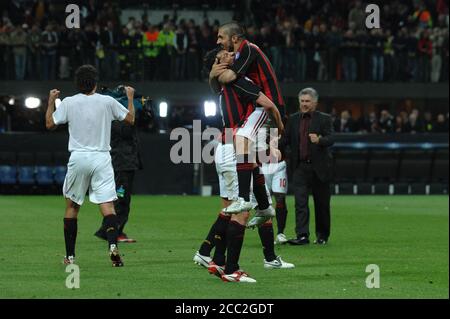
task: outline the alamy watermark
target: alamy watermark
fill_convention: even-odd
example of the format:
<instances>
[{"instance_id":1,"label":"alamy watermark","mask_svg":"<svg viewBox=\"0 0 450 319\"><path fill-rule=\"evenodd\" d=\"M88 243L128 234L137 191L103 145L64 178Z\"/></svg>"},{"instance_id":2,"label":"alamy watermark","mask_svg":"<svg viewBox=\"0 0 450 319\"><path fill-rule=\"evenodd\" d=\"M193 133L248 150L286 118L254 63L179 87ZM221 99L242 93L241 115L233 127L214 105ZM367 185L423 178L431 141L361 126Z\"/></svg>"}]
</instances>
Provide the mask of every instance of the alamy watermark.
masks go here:
<instances>
[{"instance_id":1,"label":"alamy watermark","mask_svg":"<svg viewBox=\"0 0 450 319\"><path fill-rule=\"evenodd\" d=\"M371 289L374 288L380 288L380 269L378 265L374 264L370 264L366 266L366 273L370 273L366 278L365 283L367 288Z\"/></svg>"},{"instance_id":2,"label":"alamy watermark","mask_svg":"<svg viewBox=\"0 0 450 319\"><path fill-rule=\"evenodd\" d=\"M173 164L188 163L202 163L210 164L214 162L216 148L219 143L226 144L235 144L236 149L239 150L243 146L235 142L236 129L226 128L223 131L216 128L210 128L202 129L200 120L193 120L192 131L182 127L175 128L170 132L170 141L178 141L171 147L170 154L170 158ZM250 142L250 145L245 153L247 154L245 161L253 163L257 160L261 163L274 163L278 162L277 154L274 150L278 149L278 128L261 128L253 132L254 142ZM241 163L245 158L236 156L237 163ZM243 154L243 152L238 152L238 154Z\"/></svg>"},{"instance_id":3,"label":"alamy watermark","mask_svg":"<svg viewBox=\"0 0 450 319\"><path fill-rule=\"evenodd\" d=\"M66 6L65 11L66 13L70 13L66 18L65 23L66 27L70 29L76 28L80 28L80 9L78 5L74 4L70 4Z\"/></svg>"},{"instance_id":4,"label":"alamy watermark","mask_svg":"<svg viewBox=\"0 0 450 319\"><path fill-rule=\"evenodd\" d=\"M65 284L68 289L79 289L80 287L80 270L78 265L74 264L70 264L66 266L65 272L70 274L66 277Z\"/></svg>"},{"instance_id":5,"label":"alamy watermark","mask_svg":"<svg viewBox=\"0 0 450 319\"><path fill-rule=\"evenodd\" d=\"M380 9L378 5L374 4L368 4L365 9L365 13L371 13L366 17L365 24L368 29L380 28Z\"/></svg>"}]
</instances>

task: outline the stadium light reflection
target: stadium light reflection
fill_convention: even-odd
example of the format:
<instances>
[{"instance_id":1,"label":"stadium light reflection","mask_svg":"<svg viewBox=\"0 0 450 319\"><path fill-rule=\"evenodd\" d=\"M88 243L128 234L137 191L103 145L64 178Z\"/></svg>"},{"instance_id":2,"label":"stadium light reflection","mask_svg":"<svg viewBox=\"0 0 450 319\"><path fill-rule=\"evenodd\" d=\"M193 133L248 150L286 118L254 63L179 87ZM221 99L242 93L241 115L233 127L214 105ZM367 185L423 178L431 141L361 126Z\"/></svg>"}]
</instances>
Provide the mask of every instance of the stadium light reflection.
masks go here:
<instances>
[{"instance_id":1,"label":"stadium light reflection","mask_svg":"<svg viewBox=\"0 0 450 319\"><path fill-rule=\"evenodd\" d=\"M216 103L213 101L209 101L209 100L204 102L204 113L206 117L212 117L216 116L216 112L217 108Z\"/></svg>"},{"instance_id":2,"label":"stadium light reflection","mask_svg":"<svg viewBox=\"0 0 450 319\"><path fill-rule=\"evenodd\" d=\"M159 116L163 118L167 117L168 110L168 106L167 102L160 102L159 107Z\"/></svg>"},{"instance_id":3,"label":"stadium light reflection","mask_svg":"<svg viewBox=\"0 0 450 319\"><path fill-rule=\"evenodd\" d=\"M38 98L34 97L29 97L25 99L25 106L30 109L38 108L40 106L41 102L42 101Z\"/></svg>"},{"instance_id":4,"label":"stadium light reflection","mask_svg":"<svg viewBox=\"0 0 450 319\"><path fill-rule=\"evenodd\" d=\"M15 103L15 99L14 98L10 98L8 102L9 105L14 105Z\"/></svg>"}]
</instances>

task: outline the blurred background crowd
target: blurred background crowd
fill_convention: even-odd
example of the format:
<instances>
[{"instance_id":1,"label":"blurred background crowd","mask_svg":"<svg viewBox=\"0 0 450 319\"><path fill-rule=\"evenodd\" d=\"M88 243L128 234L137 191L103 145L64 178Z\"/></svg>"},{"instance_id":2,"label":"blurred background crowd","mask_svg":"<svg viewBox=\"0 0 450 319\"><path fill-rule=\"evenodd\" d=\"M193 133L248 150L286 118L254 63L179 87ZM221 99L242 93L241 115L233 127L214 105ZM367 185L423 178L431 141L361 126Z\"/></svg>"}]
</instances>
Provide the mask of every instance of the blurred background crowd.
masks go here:
<instances>
[{"instance_id":1,"label":"blurred background crowd","mask_svg":"<svg viewBox=\"0 0 450 319\"><path fill-rule=\"evenodd\" d=\"M409 112L403 110L396 114L391 114L389 110L383 109L378 113L373 111L360 117L357 121L353 119L351 110L344 110L339 114L333 109L332 115L334 123L334 131L340 133L407 133L413 134L420 133L444 133L449 131L449 113L445 114L441 113L435 114L429 111L424 112L422 116L420 111L416 108Z\"/></svg>"},{"instance_id":2,"label":"blurred background crowd","mask_svg":"<svg viewBox=\"0 0 450 319\"><path fill-rule=\"evenodd\" d=\"M203 22L183 18L183 13L177 1L152 1L151 5L132 0L128 1L98 1L92 0L78 1L81 11L81 29L70 29L65 26L65 3L41 0L14 0L0 3L0 80L38 80L71 79L76 66L87 62L99 67L102 80L167 81L201 80L206 77L202 72L202 56L215 45L218 26L225 21L210 20L207 13L211 10L231 10L234 18L246 26L249 40L257 44L268 55L280 80L284 82L319 81L375 81L448 82L449 18L447 0L408 0L378 1L381 17L381 28L369 30L365 26L366 15L363 1L331 0L324 3L310 0L278 1L182 1L183 9L204 10ZM170 10L161 21L152 21L147 14L151 10ZM120 14L126 9L143 8L142 14L123 19Z\"/></svg>"}]
</instances>

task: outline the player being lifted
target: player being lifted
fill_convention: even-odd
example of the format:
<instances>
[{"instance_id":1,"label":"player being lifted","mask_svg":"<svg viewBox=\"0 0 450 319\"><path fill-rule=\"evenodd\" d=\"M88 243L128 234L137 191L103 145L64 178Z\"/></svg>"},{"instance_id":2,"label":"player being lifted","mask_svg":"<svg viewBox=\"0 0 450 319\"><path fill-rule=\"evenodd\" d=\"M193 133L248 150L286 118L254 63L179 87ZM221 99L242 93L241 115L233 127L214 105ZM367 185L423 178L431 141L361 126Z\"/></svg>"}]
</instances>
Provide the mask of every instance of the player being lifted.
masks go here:
<instances>
[{"instance_id":1,"label":"player being lifted","mask_svg":"<svg viewBox=\"0 0 450 319\"><path fill-rule=\"evenodd\" d=\"M268 59L262 51L255 45L245 39L243 28L236 22L230 22L221 26L218 31L218 35L217 44L221 45L225 50L235 53L236 58L232 66L220 64L216 67L220 69L217 79L221 84L230 83L243 76L250 78L255 84L261 88L263 93L278 107L282 116L284 115L284 103L275 73ZM251 175L255 175L255 171L262 176L257 165L250 156L253 150L258 150L259 147L266 145L266 135L264 131L255 135L255 129L264 119L256 114L248 119L244 126L236 133L236 146L237 168L239 183L239 199L233 202L225 211L229 213L244 211L252 205L248 204ZM275 215L272 207L259 207L255 214L256 218L251 221L248 226L253 226L260 223Z\"/></svg>"},{"instance_id":2,"label":"player being lifted","mask_svg":"<svg viewBox=\"0 0 450 319\"><path fill-rule=\"evenodd\" d=\"M238 190L236 167L236 161L233 143L233 134L255 109L255 103L262 105L279 126L280 130L284 130L280 115L275 105L262 93L260 88L255 85L248 79L241 78L232 85L218 86L216 81L211 80L211 86L216 93L220 93L220 109L224 128L224 132L215 153L216 170L219 178L220 192L224 209L228 206L232 200L237 198ZM240 269L237 261L243 241L243 236L236 238L236 233L240 234L239 230L245 230L245 221L240 215L248 217L248 212L230 216L221 211L199 251L194 257L194 261L202 266L207 267L210 273L220 276L225 281L256 282ZM275 254L273 242L273 228L271 220L258 229L263 248L265 268L294 268L293 264L287 263ZM205 69L210 70L213 65L219 62L231 65L235 55L224 50L217 49L209 52L205 58ZM260 205L260 201L267 201L267 191L264 183L254 180L253 187L255 191L251 201L253 207ZM210 253L215 246L214 259L209 258ZM226 250L228 259L224 255ZM225 260L227 265L224 270ZM214 77L214 71L210 75Z\"/></svg>"}]
</instances>

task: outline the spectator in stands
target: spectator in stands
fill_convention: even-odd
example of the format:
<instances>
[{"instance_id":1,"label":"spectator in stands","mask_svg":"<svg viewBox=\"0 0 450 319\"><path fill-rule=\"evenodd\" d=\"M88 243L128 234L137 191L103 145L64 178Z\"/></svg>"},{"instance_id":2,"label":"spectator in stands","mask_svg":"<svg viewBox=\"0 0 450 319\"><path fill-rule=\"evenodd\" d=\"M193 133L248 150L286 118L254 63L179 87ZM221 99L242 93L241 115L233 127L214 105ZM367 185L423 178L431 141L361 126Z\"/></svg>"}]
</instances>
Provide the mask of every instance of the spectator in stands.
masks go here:
<instances>
[{"instance_id":1,"label":"spectator in stands","mask_svg":"<svg viewBox=\"0 0 450 319\"><path fill-rule=\"evenodd\" d=\"M371 51L371 77L372 81L376 81L381 82L384 78L384 39L383 34L381 29L374 28L370 31L371 33L370 41L369 43Z\"/></svg>"},{"instance_id":2,"label":"spectator in stands","mask_svg":"<svg viewBox=\"0 0 450 319\"><path fill-rule=\"evenodd\" d=\"M40 75L41 57L41 31L38 25L34 24L31 29L27 36L27 52L28 50L27 59L27 73L29 79L39 79ZM0 76L1 79L1 73Z\"/></svg>"},{"instance_id":3,"label":"spectator in stands","mask_svg":"<svg viewBox=\"0 0 450 319\"><path fill-rule=\"evenodd\" d=\"M92 23L87 23L85 29L85 34L86 38L85 51L84 60L83 64L87 64L96 65L96 48L98 40L98 34L95 32L94 27Z\"/></svg>"},{"instance_id":4,"label":"spectator in stands","mask_svg":"<svg viewBox=\"0 0 450 319\"><path fill-rule=\"evenodd\" d=\"M188 43L187 56L187 80L199 80L200 68L199 70L200 65L199 61L200 57L199 39L199 35L198 30L193 19L190 19L187 24Z\"/></svg>"},{"instance_id":5,"label":"spectator in stands","mask_svg":"<svg viewBox=\"0 0 450 319\"><path fill-rule=\"evenodd\" d=\"M379 128L382 134L383 133L390 133L394 131L394 118L389 112L389 111L384 109L384 110L381 111L379 121Z\"/></svg>"},{"instance_id":6,"label":"spectator in stands","mask_svg":"<svg viewBox=\"0 0 450 319\"><path fill-rule=\"evenodd\" d=\"M394 37L392 34L391 30L387 29L389 30L385 30L384 45L384 67L385 65L384 72L384 79L390 81L392 81L397 78L398 70L398 66L394 61Z\"/></svg>"},{"instance_id":7,"label":"spectator in stands","mask_svg":"<svg viewBox=\"0 0 450 319\"><path fill-rule=\"evenodd\" d=\"M9 69L10 63L10 34L8 26L5 22L1 21L0 22L0 79L9 79L10 77Z\"/></svg>"},{"instance_id":8,"label":"spectator in stands","mask_svg":"<svg viewBox=\"0 0 450 319\"><path fill-rule=\"evenodd\" d=\"M430 80L434 83L439 82L441 73L442 63L442 46L444 42L444 36L442 31L438 28L434 28L430 37L432 50L431 67L431 75Z\"/></svg>"},{"instance_id":9,"label":"spectator in stands","mask_svg":"<svg viewBox=\"0 0 450 319\"><path fill-rule=\"evenodd\" d=\"M342 41L342 37L336 25L331 25L331 31L327 33L326 38L326 46L328 49L328 74L330 80L336 80L337 68L339 56L339 48Z\"/></svg>"},{"instance_id":10,"label":"spectator in stands","mask_svg":"<svg viewBox=\"0 0 450 319\"><path fill-rule=\"evenodd\" d=\"M297 68L296 63L297 52L294 26L294 22L290 20L286 20L282 25L281 30L283 37L283 45L284 49L282 55L283 56L282 63L282 73L276 75L280 77L280 80L283 80L287 82L293 82L296 68Z\"/></svg>"},{"instance_id":11,"label":"spectator in stands","mask_svg":"<svg viewBox=\"0 0 450 319\"><path fill-rule=\"evenodd\" d=\"M317 55L317 65L318 63L317 80L319 81L323 81L328 79L328 70L327 59L328 61L326 46L326 42L327 26L325 23L321 23L318 29L319 32L315 40L315 48L316 50L315 55Z\"/></svg>"},{"instance_id":12,"label":"spectator in stands","mask_svg":"<svg viewBox=\"0 0 450 319\"><path fill-rule=\"evenodd\" d=\"M106 79L111 80L117 80L119 75L118 51L119 45L118 39L119 37L118 33L112 20L108 20L106 26L100 35L100 41L104 51L104 57L102 65L102 72Z\"/></svg>"},{"instance_id":13,"label":"spectator in stands","mask_svg":"<svg viewBox=\"0 0 450 319\"><path fill-rule=\"evenodd\" d=\"M130 80L131 76L134 72L136 68L132 68L132 56L131 51L132 53L132 39L129 33L129 29L124 26L118 40L119 45L118 50L118 55L120 66L120 76L121 80Z\"/></svg>"},{"instance_id":14,"label":"spectator in stands","mask_svg":"<svg viewBox=\"0 0 450 319\"><path fill-rule=\"evenodd\" d=\"M424 82L430 80L430 63L432 55L432 43L429 36L430 33L429 30L424 30L421 32L421 36L418 43L419 58L418 69L419 74L418 76L420 81Z\"/></svg>"},{"instance_id":15,"label":"spectator in stands","mask_svg":"<svg viewBox=\"0 0 450 319\"><path fill-rule=\"evenodd\" d=\"M407 52L407 69L408 79L411 81L416 81L418 80L417 73L418 75L417 68L417 55L418 41L416 37L415 33L412 29L408 34L406 46Z\"/></svg>"},{"instance_id":16,"label":"spectator in stands","mask_svg":"<svg viewBox=\"0 0 450 319\"><path fill-rule=\"evenodd\" d=\"M348 15L348 28L351 29L356 30L365 28L365 21L366 17L364 11L362 7L361 1L357 0L354 4Z\"/></svg>"},{"instance_id":17,"label":"spectator in stands","mask_svg":"<svg viewBox=\"0 0 450 319\"><path fill-rule=\"evenodd\" d=\"M419 27L423 29L430 28L432 28L433 24L431 14L423 2L421 2L416 5L416 9L414 13L413 14L413 20L417 22Z\"/></svg>"},{"instance_id":18,"label":"spectator in stands","mask_svg":"<svg viewBox=\"0 0 450 319\"><path fill-rule=\"evenodd\" d=\"M362 81L367 81L371 79L371 71L370 64L371 66L370 45L369 43L370 37L369 33L365 30L361 29L356 31L355 38L356 44L357 42L357 47L355 51L356 53L355 58L356 56L358 74L356 78Z\"/></svg>"},{"instance_id":19,"label":"spectator in stands","mask_svg":"<svg viewBox=\"0 0 450 319\"><path fill-rule=\"evenodd\" d=\"M423 124L424 132L426 133L430 133L434 131L434 123L431 112L427 111L425 112L424 113L424 119Z\"/></svg>"},{"instance_id":20,"label":"spectator in stands","mask_svg":"<svg viewBox=\"0 0 450 319\"><path fill-rule=\"evenodd\" d=\"M200 28L199 37L199 43L200 57L204 57L208 51L213 50L216 46L216 39L215 37L216 35L212 33L211 27L207 24L203 24ZM208 80L208 76L205 74L203 78Z\"/></svg>"},{"instance_id":21,"label":"spectator in stands","mask_svg":"<svg viewBox=\"0 0 450 319\"><path fill-rule=\"evenodd\" d=\"M28 27L25 23L24 25L15 27L11 33L10 44L12 48L12 52L14 56L15 74L15 80L24 80L25 76L26 69L27 53L27 31Z\"/></svg>"},{"instance_id":22,"label":"spectator in stands","mask_svg":"<svg viewBox=\"0 0 450 319\"><path fill-rule=\"evenodd\" d=\"M355 130L355 124L353 119L349 110L345 110L341 112L340 117L335 119L334 124L335 133L336 132L347 133L354 132Z\"/></svg>"},{"instance_id":23,"label":"spectator in stands","mask_svg":"<svg viewBox=\"0 0 450 319\"><path fill-rule=\"evenodd\" d=\"M444 114L441 113L437 115L437 119L436 123L434 127L434 132L439 133L448 133L449 131L449 124L444 115Z\"/></svg>"},{"instance_id":24,"label":"spectator in stands","mask_svg":"<svg viewBox=\"0 0 450 319\"><path fill-rule=\"evenodd\" d=\"M345 33L341 47L343 58L343 68L344 80L349 81L356 81L357 75L357 64L356 60L357 48L358 44L355 39L353 31L349 29Z\"/></svg>"},{"instance_id":25,"label":"spectator in stands","mask_svg":"<svg viewBox=\"0 0 450 319\"><path fill-rule=\"evenodd\" d=\"M308 66L307 61L307 35L298 31L296 36L300 39L298 48L297 59L297 75L295 76L295 80L298 81L302 82L306 80Z\"/></svg>"},{"instance_id":26,"label":"spectator in stands","mask_svg":"<svg viewBox=\"0 0 450 319\"><path fill-rule=\"evenodd\" d=\"M75 60L79 60L80 56L74 54L75 49L76 51L77 44L71 41L76 41L76 37L74 36L75 30L73 29L68 29L63 25L59 27L59 33L58 50L59 62L58 77L61 79L68 79L70 76L70 72L71 68L76 69L81 64Z\"/></svg>"},{"instance_id":27,"label":"spectator in stands","mask_svg":"<svg viewBox=\"0 0 450 319\"><path fill-rule=\"evenodd\" d=\"M408 132L407 125L408 124L404 123L403 118L401 115L397 115L395 118L395 124L394 129L395 133L406 133Z\"/></svg>"},{"instance_id":28,"label":"spectator in stands","mask_svg":"<svg viewBox=\"0 0 450 319\"><path fill-rule=\"evenodd\" d=\"M53 25L48 24L45 29L41 36L42 58L42 70L41 72L43 80L54 80L56 77L57 52L57 48L59 41L58 36Z\"/></svg>"},{"instance_id":29,"label":"spectator in stands","mask_svg":"<svg viewBox=\"0 0 450 319\"><path fill-rule=\"evenodd\" d=\"M157 79L165 81L169 80L171 75L169 74L171 67L172 56L174 53L174 44L175 34L173 30L172 31L172 26L170 22L168 22L163 25L162 29L159 33L158 37L158 41L160 45L160 51L158 61L158 70Z\"/></svg>"},{"instance_id":30,"label":"spectator in stands","mask_svg":"<svg viewBox=\"0 0 450 319\"><path fill-rule=\"evenodd\" d=\"M375 112L371 111L368 115L366 114L362 114L360 118L359 118L357 122L357 126L359 130L360 133L374 133L378 132L378 119Z\"/></svg>"},{"instance_id":31,"label":"spectator in stands","mask_svg":"<svg viewBox=\"0 0 450 319\"><path fill-rule=\"evenodd\" d=\"M408 78L409 80L407 64L405 61L408 61L407 42L408 42L407 31L406 27L402 27L397 33L397 35L394 39L393 43L394 51L394 63L398 69L398 73L394 73L394 80L406 81Z\"/></svg>"},{"instance_id":32,"label":"spectator in stands","mask_svg":"<svg viewBox=\"0 0 450 319\"><path fill-rule=\"evenodd\" d=\"M272 26L269 35L270 41L270 55L272 60L271 61L275 72L277 76L281 76L282 70L282 52L283 40L283 36L279 28L275 26Z\"/></svg>"},{"instance_id":33,"label":"spectator in stands","mask_svg":"<svg viewBox=\"0 0 450 319\"><path fill-rule=\"evenodd\" d=\"M184 23L179 23L176 30L175 35L174 43L175 51L175 57L174 76L175 80L185 80L186 76L186 56L188 45L188 38L187 33L185 29Z\"/></svg>"},{"instance_id":34,"label":"spectator in stands","mask_svg":"<svg viewBox=\"0 0 450 319\"><path fill-rule=\"evenodd\" d=\"M155 76L157 72L158 65L157 64L158 58L160 51L160 45L158 41L159 37L159 31L156 26L150 25L147 30L144 29L142 44L144 59L144 79L152 81L155 80Z\"/></svg>"},{"instance_id":35,"label":"spectator in stands","mask_svg":"<svg viewBox=\"0 0 450 319\"><path fill-rule=\"evenodd\" d=\"M409 121L409 115L406 111L402 111L401 110L400 115L402 119L403 125L403 132L406 133L410 133L411 131L411 125Z\"/></svg>"},{"instance_id":36,"label":"spectator in stands","mask_svg":"<svg viewBox=\"0 0 450 319\"><path fill-rule=\"evenodd\" d=\"M383 33L387 36L383 40L383 57L376 53L374 60L366 45L378 40L370 35L364 25L366 14L361 0L351 2L334 0L326 3L303 0L292 3L278 0L274 2L252 1L250 13L247 6L238 6L235 14L245 17L248 28L248 36L266 52L280 80L285 76L287 81L321 80L332 79L351 81L379 80L383 68L383 80L425 82L448 81L448 5L442 0L434 0L435 5L431 6L431 2L414 1L413 7L410 0L398 0L382 6L382 19ZM119 70L117 60L117 39L111 41L116 47L111 50L109 35L105 36L105 31L91 32L112 23L116 37L121 27L118 14L130 4L117 1L105 1L100 7L95 0L81 5L83 34L88 38L88 44L81 55L83 61L79 62L79 50L72 51L70 56L64 40L65 29L54 34L44 31L42 41L41 72L32 71L39 66L29 65L40 59L28 58L25 68L29 70L25 76L30 79L55 78L58 65L67 71L67 56L72 64L89 63L98 65L104 78L118 78ZM10 16L15 25L38 25L43 31L50 25L64 26L64 7L48 1L35 0L33 6L27 1L4 6L7 10L0 21L0 59L4 62L0 68L0 79L16 79L14 57L11 52L9 32L12 26ZM191 80L200 78L200 66L199 61L203 43L199 28L194 24L187 50L191 63L187 63ZM132 17L126 22L130 35L139 33L142 25L150 27L149 15L145 14L138 20ZM282 33L285 23L292 24L295 41L289 40ZM136 79L142 79L143 59L133 67ZM160 30L165 23L172 22L169 15L165 15L163 21L153 21ZM172 66L174 72L161 72L156 78L163 78L169 73L176 79L181 78ZM212 27L207 23L208 30L215 34L220 23L216 21ZM176 64L177 56L173 55L169 64ZM296 56L293 63L291 46L295 48ZM326 29L332 29L326 32L324 46L321 39ZM60 72L59 77L66 78L68 72ZM353 35L351 40L346 33L349 29ZM101 37L101 45L97 46L97 36ZM288 64L297 64L297 68L287 67ZM33 55L28 42L28 55ZM425 36L430 32L429 37L419 36L422 32ZM381 69L381 58L385 65ZM161 52L161 59L166 55ZM59 47L52 42L60 43ZM136 32L131 31L133 25Z\"/></svg>"},{"instance_id":37,"label":"spectator in stands","mask_svg":"<svg viewBox=\"0 0 450 319\"><path fill-rule=\"evenodd\" d=\"M418 109L413 109L410 115L409 116L409 121L411 129L411 132L412 134L419 133L423 132L423 127L422 122L419 116L420 114Z\"/></svg>"}]
</instances>

